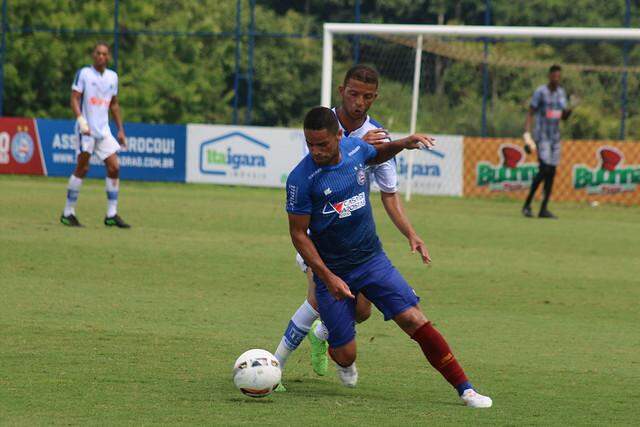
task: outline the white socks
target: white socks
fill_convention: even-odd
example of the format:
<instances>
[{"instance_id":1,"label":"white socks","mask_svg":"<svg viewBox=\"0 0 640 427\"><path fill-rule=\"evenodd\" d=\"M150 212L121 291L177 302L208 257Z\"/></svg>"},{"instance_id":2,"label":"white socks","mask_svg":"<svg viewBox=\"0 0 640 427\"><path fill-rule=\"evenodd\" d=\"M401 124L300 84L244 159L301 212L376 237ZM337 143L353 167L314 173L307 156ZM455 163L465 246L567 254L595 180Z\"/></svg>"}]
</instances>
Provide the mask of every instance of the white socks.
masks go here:
<instances>
[{"instance_id":1,"label":"white socks","mask_svg":"<svg viewBox=\"0 0 640 427\"><path fill-rule=\"evenodd\" d=\"M307 335L313 322L319 317L319 314L306 300L297 310L292 317L274 355L280 363L281 370L283 369L289 356L297 348Z\"/></svg>"},{"instance_id":2,"label":"white socks","mask_svg":"<svg viewBox=\"0 0 640 427\"><path fill-rule=\"evenodd\" d=\"M114 179L107 177L105 179L106 184L107 204L107 212L106 216L111 217L115 216L117 212L118 197L119 189L119 179Z\"/></svg>"},{"instance_id":3,"label":"white socks","mask_svg":"<svg viewBox=\"0 0 640 427\"><path fill-rule=\"evenodd\" d=\"M67 198L63 214L64 216L75 215L75 208L83 180L72 174L69 179L67 189ZM112 217L116 215L117 211L119 188L119 179L114 179L107 177L105 180L106 185L107 203L107 217Z\"/></svg>"},{"instance_id":4,"label":"white socks","mask_svg":"<svg viewBox=\"0 0 640 427\"><path fill-rule=\"evenodd\" d=\"M83 180L79 178L72 174L69 179L67 189L67 197L65 206L63 214L64 216L75 215L75 208Z\"/></svg>"}]
</instances>

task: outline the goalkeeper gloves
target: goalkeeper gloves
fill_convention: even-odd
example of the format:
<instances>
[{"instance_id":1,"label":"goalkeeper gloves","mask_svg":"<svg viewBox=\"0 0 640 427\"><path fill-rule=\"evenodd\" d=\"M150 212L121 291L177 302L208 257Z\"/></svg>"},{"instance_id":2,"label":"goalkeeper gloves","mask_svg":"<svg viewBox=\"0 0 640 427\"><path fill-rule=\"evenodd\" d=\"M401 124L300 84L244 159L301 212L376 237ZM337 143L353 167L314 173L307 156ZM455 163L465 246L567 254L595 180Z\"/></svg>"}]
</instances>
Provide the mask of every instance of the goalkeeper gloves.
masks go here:
<instances>
[{"instance_id":1,"label":"goalkeeper gloves","mask_svg":"<svg viewBox=\"0 0 640 427\"><path fill-rule=\"evenodd\" d=\"M78 127L83 134L88 134L90 133L90 129L87 121L85 117L81 115L80 114L77 118L77 123Z\"/></svg>"},{"instance_id":2,"label":"goalkeeper gloves","mask_svg":"<svg viewBox=\"0 0 640 427\"><path fill-rule=\"evenodd\" d=\"M524 149L527 154L531 154L536 148L535 143L532 137L530 132L525 132L523 135L524 145Z\"/></svg>"}]
</instances>

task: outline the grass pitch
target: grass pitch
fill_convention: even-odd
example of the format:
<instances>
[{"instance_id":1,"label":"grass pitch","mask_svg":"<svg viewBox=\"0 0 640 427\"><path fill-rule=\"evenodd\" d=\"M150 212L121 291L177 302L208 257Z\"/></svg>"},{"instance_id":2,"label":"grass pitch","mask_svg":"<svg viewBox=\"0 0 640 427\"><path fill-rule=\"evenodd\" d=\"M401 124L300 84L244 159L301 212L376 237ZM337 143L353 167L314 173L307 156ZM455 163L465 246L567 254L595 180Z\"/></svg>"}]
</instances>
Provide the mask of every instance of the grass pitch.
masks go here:
<instances>
[{"instance_id":1,"label":"grass pitch","mask_svg":"<svg viewBox=\"0 0 640 427\"><path fill-rule=\"evenodd\" d=\"M291 358L284 376L289 391L259 401L245 397L231 384L231 366L236 357L250 347L274 350L292 313L305 298L304 277L296 268L287 230L283 191L198 185L122 183L121 214L135 227L130 230L106 229L102 224L106 200L101 180L86 180L79 198L78 217L87 227L73 230L57 223L65 198L65 180L0 176L0 424L127 424L386 425L545 425L634 424L637 420L640 339L637 328L640 321L640 209L611 207L590 208L571 204L552 204L559 221L528 220L519 216L519 202L417 197L407 208L414 225L430 247L434 266L423 267L383 212L377 196L373 195L379 233L389 256L421 296L423 309L447 338L476 387L494 399L494 408L480 411L463 408L451 387L427 364L417 346L393 324L383 322L379 312L358 328L360 381L356 389L343 389L331 368L328 377L316 377L310 369L307 342Z\"/></svg>"}]
</instances>

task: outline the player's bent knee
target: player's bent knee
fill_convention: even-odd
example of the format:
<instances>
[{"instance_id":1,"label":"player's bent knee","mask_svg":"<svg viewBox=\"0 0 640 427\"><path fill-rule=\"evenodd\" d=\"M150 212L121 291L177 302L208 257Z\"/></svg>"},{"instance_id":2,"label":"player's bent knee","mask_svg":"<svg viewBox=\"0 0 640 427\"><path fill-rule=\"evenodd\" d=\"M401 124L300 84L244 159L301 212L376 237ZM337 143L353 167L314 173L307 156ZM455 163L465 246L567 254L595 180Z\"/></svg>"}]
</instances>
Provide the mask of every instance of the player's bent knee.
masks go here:
<instances>
[{"instance_id":1,"label":"player's bent knee","mask_svg":"<svg viewBox=\"0 0 640 427\"><path fill-rule=\"evenodd\" d=\"M418 329L428 322L428 320L422 312L419 307L415 306L408 309L394 317L394 320L398 325L404 331L410 336L414 334Z\"/></svg>"}]
</instances>

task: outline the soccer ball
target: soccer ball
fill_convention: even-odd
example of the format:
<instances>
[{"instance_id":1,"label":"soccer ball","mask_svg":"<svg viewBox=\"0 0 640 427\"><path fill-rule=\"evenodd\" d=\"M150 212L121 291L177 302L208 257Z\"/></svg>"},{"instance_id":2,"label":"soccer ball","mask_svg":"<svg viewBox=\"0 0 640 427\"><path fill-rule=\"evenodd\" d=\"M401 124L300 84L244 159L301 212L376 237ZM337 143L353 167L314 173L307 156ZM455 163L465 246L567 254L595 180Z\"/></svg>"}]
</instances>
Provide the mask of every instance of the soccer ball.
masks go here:
<instances>
[{"instance_id":1,"label":"soccer ball","mask_svg":"<svg viewBox=\"0 0 640 427\"><path fill-rule=\"evenodd\" d=\"M256 398L264 397L270 395L280 382L281 378L281 371L279 362L270 352L260 349L252 349L243 353L236 361L233 368L233 380L236 387L245 395Z\"/></svg>"}]
</instances>

